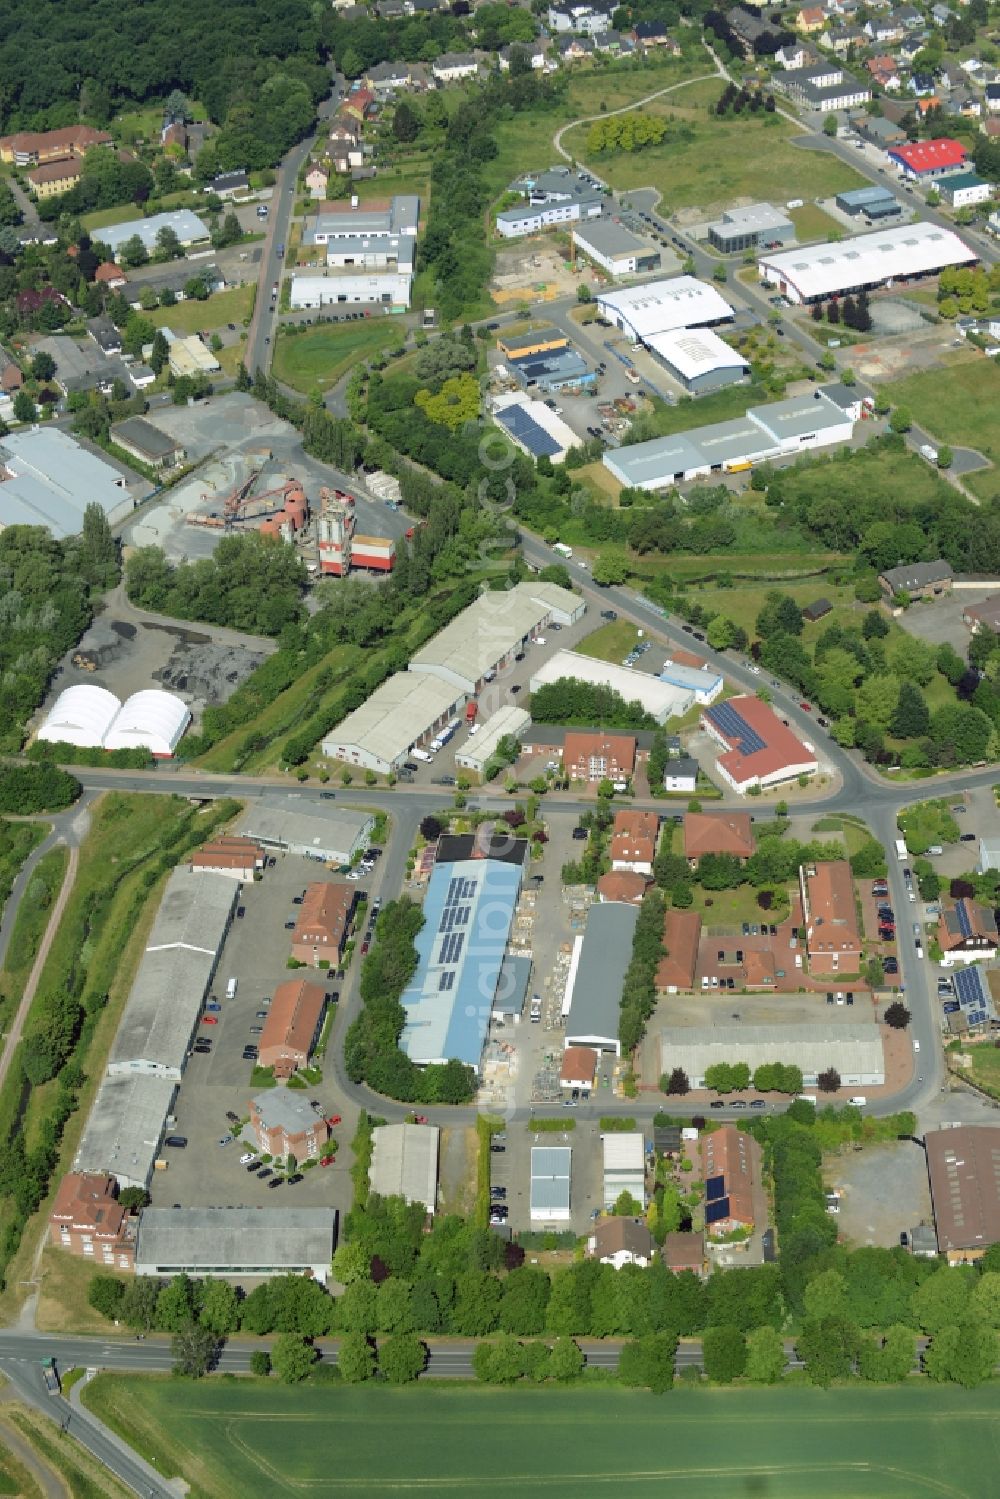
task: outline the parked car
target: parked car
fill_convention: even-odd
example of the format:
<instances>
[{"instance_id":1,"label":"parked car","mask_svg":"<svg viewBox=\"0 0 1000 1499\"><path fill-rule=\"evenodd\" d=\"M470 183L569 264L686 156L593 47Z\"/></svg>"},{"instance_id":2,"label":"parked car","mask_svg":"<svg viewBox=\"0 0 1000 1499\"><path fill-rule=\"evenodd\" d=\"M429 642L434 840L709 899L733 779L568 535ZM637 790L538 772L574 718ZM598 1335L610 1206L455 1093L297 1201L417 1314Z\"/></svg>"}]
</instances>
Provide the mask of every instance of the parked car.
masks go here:
<instances>
[{"instance_id":1,"label":"parked car","mask_svg":"<svg viewBox=\"0 0 1000 1499\"><path fill-rule=\"evenodd\" d=\"M268 1182L269 1189L274 1189L281 1186L283 1183L283 1179L279 1176L273 1176L273 1179Z\"/></svg>"},{"instance_id":2,"label":"parked car","mask_svg":"<svg viewBox=\"0 0 1000 1499\"><path fill-rule=\"evenodd\" d=\"M218 1025L218 1019L216 1015L205 1014L202 1018L202 1024L207 1025Z\"/></svg>"},{"instance_id":3,"label":"parked car","mask_svg":"<svg viewBox=\"0 0 1000 1499\"><path fill-rule=\"evenodd\" d=\"M187 1137L179 1135L170 1135L165 1138L164 1143L166 1147L177 1149L185 1149L188 1143Z\"/></svg>"},{"instance_id":4,"label":"parked car","mask_svg":"<svg viewBox=\"0 0 1000 1499\"><path fill-rule=\"evenodd\" d=\"M304 1179L302 1173L296 1172L286 1178L286 1184L291 1185L297 1184Z\"/></svg>"}]
</instances>

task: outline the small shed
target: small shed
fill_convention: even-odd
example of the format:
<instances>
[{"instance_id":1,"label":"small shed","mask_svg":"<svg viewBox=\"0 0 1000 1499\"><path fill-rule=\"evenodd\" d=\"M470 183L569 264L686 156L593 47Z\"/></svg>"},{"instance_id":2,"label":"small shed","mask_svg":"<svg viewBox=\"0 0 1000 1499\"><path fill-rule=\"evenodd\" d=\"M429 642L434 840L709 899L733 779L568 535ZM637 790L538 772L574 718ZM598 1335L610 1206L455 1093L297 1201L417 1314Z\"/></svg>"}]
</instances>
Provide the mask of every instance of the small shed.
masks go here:
<instances>
[{"instance_id":1,"label":"small shed","mask_svg":"<svg viewBox=\"0 0 1000 1499\"><path fill-rule=\"evenodd\" d=\"M803 608L801 612L804 619L809 622L815 622L824 617L832 611L832 605L828 599L821 597Z\"/></svg>"}]
</instances>

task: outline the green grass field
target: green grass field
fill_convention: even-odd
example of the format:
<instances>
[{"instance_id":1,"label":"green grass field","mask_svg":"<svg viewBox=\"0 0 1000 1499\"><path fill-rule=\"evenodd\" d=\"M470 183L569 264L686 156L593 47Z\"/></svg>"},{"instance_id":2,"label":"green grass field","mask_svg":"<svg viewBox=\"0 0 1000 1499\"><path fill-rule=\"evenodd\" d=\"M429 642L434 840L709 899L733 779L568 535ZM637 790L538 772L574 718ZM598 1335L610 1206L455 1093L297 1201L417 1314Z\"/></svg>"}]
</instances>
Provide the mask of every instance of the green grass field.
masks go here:
<instances>
[{"instance_id":1,"label":"green grass field","mask_svg":"<svg viewBox=\"0 0 1000 1499\"><path fill-rule=\"evenodd\" d=\"M794 146L794 129L773 116L763 118L709 119L702 109L696 118L687 118L684 123L693 133L689 140L669 133L661 145L636 152L589 156L586 150L587 126L578 127L564 135L563 144L574 156L590 164L619 191L654 185L662 191L661 213L696 206L711 213L738 198L767 199L779 191L782 199L798 196L812 201L865 183L858 173L832 156ZM683 105L684 91L667 97L656 108L657 113L669 113L672 105Z\"/></svg>"},{"instance_id":2,"label":"green grass field","mask_svg":"<svg viewBox=\"0 0 1000 1499\"><path fill-rule=\"evenodd\" d=\"M90 234L101 228L126 222L142 217L141 211L133 203L100 210L96 210L83 216L81 222L84 227Z\"/></svg>"},{"instance_id":3,"label":"green grass field","mask_svg":"<svg viewBox=\"0 0 1000 1499\"><path fill-rule=\"evenodd\" d=\"M165 1475L184 1475L193 1499L229 1499L303 1492L356 1496L420 1493L467 1499L521 1499L525 1493L577 1499L583 1493L617 1493L632 1499L716 1499L719 1494L747 1499L984 1499L995 1491L1000 1399L995 1385L970 1393L949 1386L861 1387L822 1392L801 1386L764 1390L675 1390L662 1398L609 1386L512 1390L424 1385L404 1390L283 1386L241 1379L230 1383L102 1375L87 1387L83 1401L129 1439Z\"/></svg>"},{"instance_id":4,"label":"green grass field","mask_svg":"<svg viewBox=\"0 0 1000 1499\"><path fill-rule=\"evenodd\" d=\"M605 624L583 639L575 649L590 657L615 664L620 664L640 638L641 632L629 622L621 619Z\"/></svg>"},{"instance_id":5,"label":"green grass field","mask_svg":"<svg viewBox=\"0 0 1000 1499\"><path fill-rule=\"evenodd\" d=\"M982 499L992 499L1000 490L1000 432L996 415L1000 401L1000 372L995 361L977 353L949 366L946 378L942 379L940 370L929 370L886 385L885 394L893 403L907 407L916 423L924 428L940 443L974 448L993 463L994 468L977 475L969 475L965 482Z\"/></svg>"},{"instance_id":6,"label":"green grass field","mask_svg":"<svg viewBox=\"0 0 1000 1499\"><path fill-rule=\"evenodd\" d=\"M813 203L805 203L801 207L790 211L790 217L795 225L797 238L801 244L814 240L824 240L829 238L833 232L843 229L825 211Z\"/></svg>"},{"instance_id":7,"label":"green grass field","mask_svg":"<svg viewBox=\"0 0 1000 1499\"><path fill-rule=\"evenodd\" d=\"M382 349L399 343L406 333L404 325L389 317L372 318L341 325L319 325L298 336L281 335L277 342L272 370L277 378L305 394L317 389L323 391L330 388L360 360L364 360Z\"/></svg>"},{"instance_id":8,"label":"green grass field","mask_svg":"<svg viewBox=\"0 0 1000 1499\"><path fill-rule=\"evenodd\" d=\"M147 315L156 327L168 326L174 331L183 335L222 328L230 322L236 323L237 328L250 318L253 306L255 285L249 284L223 290L204 301L185 300L172 307L157 309ZM197 274L197 266L193 265L191 273L192 277Z\"/></svg>"}]
</instances>

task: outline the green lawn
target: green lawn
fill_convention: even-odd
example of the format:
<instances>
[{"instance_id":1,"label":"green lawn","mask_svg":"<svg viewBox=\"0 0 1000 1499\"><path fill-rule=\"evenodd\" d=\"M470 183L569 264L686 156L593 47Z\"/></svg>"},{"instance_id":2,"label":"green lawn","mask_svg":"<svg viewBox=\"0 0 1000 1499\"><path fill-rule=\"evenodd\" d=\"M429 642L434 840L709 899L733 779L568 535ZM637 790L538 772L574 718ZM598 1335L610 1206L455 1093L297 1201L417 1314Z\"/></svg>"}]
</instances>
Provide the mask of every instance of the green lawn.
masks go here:
<instances>
[{"instance_id":1,"label":"green lawn","mask_svg":"<svg viewBox=\"0 0 1000 1499\"><path fill-rule=\"evenodd\" d=\"M939 443L969 446L980 452L996 466L1000 466L1000 425L996 419L1000 405L1000 370L996 361L977 353L949 366L946 378L941 378L941 370L929 370L886 385L883 389L888 399L909 409L915 422L926 429ZM971 475L966 482L983 499L993 498L1000 485L1000 475L995 468L979 476Z\"/></svg>"},{"instance_id":2,"label":"green lawn","mask_svg":"<svg viewBox=\"0 0 1000 1499\"><path fill-rule=\"evenodd\" d=\"M812 201L865 183L865 179L833 156L793 146L795 130L778 117L719 119L701 111L696 118L683 120L660 145L637 152L589 156L586 150L586 125L567 133L562 142L567 150L589 164L620 191L652 185L664 193L660 208L664 212L697 206L709 212L728 206L736 197L780 201L796 196ZM683 91L662 101L658 112L669 112L671 103L683 104Z\"/></svg>"},{"instance_id":3,"label":"green lawn","mask_svg":"<svg viewBox=\"0 0 1000 1499\"><path fill-rule=\"evenodd\" d=\"M834 231L842 231L842 226L837 223L822 209L813 203L805 203L799 208L790 210L790 216L795 226L797 238L801 243L828 239Z\"/></svg>"},{"instance_id":4,"label":"green lawn","mask_svg":"<svg viewBox=\"0 0 1000 1499\"><path fill-rule=\"evenodd\" d=\"M275 349L273 372L277 378L305 394L317 389L323 391L332 387L358 362L404 339L406 331L404 325L390 317L379 316L340 325L319 325L300 335L280 334Z\"/></svg>"},{"instance_id":5,"label":"green lawn","mask_svg":"<svg viewBox=\"0 0 1000 1499\"><path fill-rule=\"evenodd\" d=\"M84 229L91 233L100 228L118 224L142 217L142 212L133 204L127 204L101 210L96 210L83 216L81 220Z\"/></svg>"},{"instance_id":6,"label":"green lawn","mask_svg":"<svg viewBox=\"0 0 1000 1499\"><path fill-rule=\"evenodd\" d=\"M770 912L763 912L757 901L757 891L752 886L744 885L728 891L704 891L701 886L695 885L693 910L701 915L704 926L709 930L725 927L736 927L746 922L758 922L763 919L774 921L784 920L788 913L787 890L783 899L780 892L776 892L774 905Z\"/></svg>"},{"instance_id":7,"label":"green lawn","mask_svg":"<svg viewBox=\"0 0 1000 1499\"><path fill-rule=\"evenodd\" d=\"M642 632L629 622L621 619L604 624L580 642L576 649L584 655L615 664L620 664L640 638Z\"/></svg>"},{"instance_id":8,"label":"green lawn","mask_svg":"<svg viewBox=\"0 0 1000 1499\"><path fill-rule=\"evenodd\" d=\"M682 397L675 406L657 401L653 403L652 418L646 420L655 428L653 436L669 435L699 427L741 418L749 407L768 403L768 393L762 385L751 382L743 385L734 385L695 399Z\"/></svg>"},{"instance_id":9,"label":"green lawn","mask_svg":"<svg viewBox=\"0 0 1000 1499\"><path fill-rule=\"evenodd\" d=\"M187 1478L191 1499L229 1499L303 1492L357 1496L421 1493L468 1499L521 1499L524 1494L576 1499L583 1493L615 1493L633 1499L715 1499L719 1494L777 1499L983 1499L994 1492L999 1403L995 1386L968 1393L951 1386L861 1387L820 1391L804 1387L719 1391L677 1389L663 1397L606 1386L505 1390L425 1385L407 1389L297 1386L242 1379L229 1383L102 1375L84 1389L84 1402L127 1437L164 1474Z\"/></svg>"},{"instance_id":10,"label":"green lawn","mask_svg":"<svg viewBox=\"0 0 1000 1499\"><path fill-rule=\"evenodd\" d=\"M256 286L251 283L219 292L204 301L189 299L167 308L159 308L146 315L158 327L168 326L174 331L183 335L222 328L230 322L241 325L251 317ZM192 276L197 275L197 266L192 266Z\"/></svg>"}]
</instances>

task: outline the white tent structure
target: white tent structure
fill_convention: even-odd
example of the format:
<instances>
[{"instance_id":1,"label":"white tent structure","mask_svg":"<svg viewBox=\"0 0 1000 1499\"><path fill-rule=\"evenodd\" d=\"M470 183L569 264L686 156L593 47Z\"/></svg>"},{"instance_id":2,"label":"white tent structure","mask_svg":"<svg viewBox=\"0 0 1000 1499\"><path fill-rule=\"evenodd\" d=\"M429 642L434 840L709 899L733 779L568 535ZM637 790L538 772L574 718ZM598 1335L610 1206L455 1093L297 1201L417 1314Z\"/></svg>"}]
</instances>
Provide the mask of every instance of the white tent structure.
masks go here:
<instances>
[{"instance_id":1,"label":"white tent structure","mask_svg":"<svg viewBox=\"0 0 1000 1499\"><path fill-rule=\"evenodd\" d=\"M148 748L155 757L171 757L191 718L190 711L179 697L159 689L147 689L136 693L126 700L104 738L104 748L109 750L120 749Z\"/></svg>"},{"instance_id":2,"label":"white tent structure","mask_svg":"<svg viewBox=\"0 0 1000 1499\"><path fill-rule=\"evenodd\" d=\"M93 747L101 745L107 732L120 708L120 702L113 693L95 684L80 684L66 688L61 692L37 736L42 741L72 744L81 747Z\"/></svg>"},{"instance_id":3,"label":"white tent structure","mask_svg":"<svg viewBox=\"0 0 1000 1499\"><path fill-rule=\"evenodd\" d=\"M36 737L47 742L66 743L85 748L122 749L146 748L156 757L171 757L192 718L189 709L179 697L159 689L147 689L134 694L123 703L110 691L95 684L78 684L62 691Z\"/></svg>"}]
</instances>

